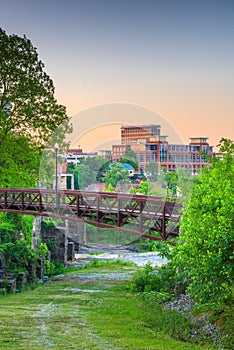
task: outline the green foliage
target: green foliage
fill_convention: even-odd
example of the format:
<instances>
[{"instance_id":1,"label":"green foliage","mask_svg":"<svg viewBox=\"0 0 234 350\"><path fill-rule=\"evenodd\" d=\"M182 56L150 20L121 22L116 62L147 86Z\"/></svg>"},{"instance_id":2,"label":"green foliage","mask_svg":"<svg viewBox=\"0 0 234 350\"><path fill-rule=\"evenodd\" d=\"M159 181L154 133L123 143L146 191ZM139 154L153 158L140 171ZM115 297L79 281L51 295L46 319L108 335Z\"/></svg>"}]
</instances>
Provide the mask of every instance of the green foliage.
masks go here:
<instances>
[{"instance_id":1,"label":"green foliage","mask_svg":"<svg viewBox=\"0 0 234 350\"><path fill-rule=\"evenodd\" d=\"M125 183L129 181L128 176L128 171L124 170L123 169L122 165L117 163L114 163L112 166L111 170L108 171L103 178L104 183L108 185L109 184L115 188L119 182Z\"/></svg>"},{"instance_id":2,"label":"green foliage","mask_svg":"<svg viewBox=\"0 0 234 350\"><path fill-rule=\"evenodd\" d=\"M115 269L118 266L130 266L128 267L135 266L135 264L134 263L130 261L126 261L119 259L114 260L104 261L100 259L93 259L87 264L80 268L82 269L86 269L95 268L106 267L111 269L111 268Z\"/></svg>"},{"instance_id":3,"label":"green foliage","mask_svg":"<svg viewBox=\"0 0 234 350\"><path fill-rule=\"evenodd\" d=\"M198 322L187 315L176 310L172 310L164 307L164 302L165 304L170 296L168 296L167 293L152 292L143 292L140 296L142 300L140 304L141 309L144 322L150 326L150 327L158 332L162 332L167 335L184 342L190 342L190 349L196 349L196 343L206 344L210 341L206 335L205 340L199 333L200 329L199 328L200 326ZM214 348L209 347L210 350Z\"/></svg>"},{"instance_id":4,"label":"green foliage","mask_svg":"<svg viewBox=\"0 0 234 350\"><path fill-rule=\"evenodd\" d=\"M11 237L15 235L15 226L13 222L8 220L9 214L0 212L0 243L4 243L10 241Z\"/></svg>"},{"instance_id":5,"label":"green foliage","mask_svg":"<svg viewBox=\"0 0 234 350\"><path fill-rule=\"evenodd\" d=\"M87 186L93 182L95 182L95 179L90 169L87 165L83 164L79 164L77 167L78 175L78 188L81 189L85 188Z\"/></svg>"},{"instance_id":6,"label":"green foliage","mask_svg":"<svg viewBox=\"0 0 234 350\"><path fill-rule=\"evenodd\" d=\"M6 267L8 271L12 271L15 273L20 272L18 271L23 271L27 272L27 267L28 269L29 264L36 261L36 254L26 242L25 240L18 240L14 243L10 242L1 244L0 246L0 250L3 251L4 255L5 255Z\"/></svg>"},{"instance_id":7,"label":"green foliage","mask_svg":"<svg viewBox=\"0 0 234 350\"><path fill-rule=\"evenodd\" d=\"M132 165L135 170L138 170L138 159L137 154L133 151L129 145L128 146L127 144L126 149L124 153L122 158L121 156L120 163L127 163L131 165Z\"/></svg>"},{"instance_id":8,"label":"green foliage","mask_svg":"<svg viewBox=\"0 0 234 350\"><path fill-rule=\"evenodd\" d=\"M73 164L69 164L71 163L67 164L67 174L73 174L74 178L74 189L77 190L79 189L78 180L78 167ZM71 189L71 179L69 176L67 179L67 188L70 189Z\"/></svg>"},{"instance_id":9,"label":"green foliage","mask_svg":"<svg viewBox=\"0 0 234 350\"><path fill-rule=\"evenodd\" d=\"M0 145L1 149L0 170L0 182L2 187L35 187L36 183L38 179L38 171L40 163L39 153L36 147L32 146L27 139L23 136L18 136L16 137L13 133L9 132L7 134L0 128Z\"/></svg>"},{"instance_id":10,"label":"green foliage","mask_svg":"<svg viewBox=\"0 0 234 350\"><path fill-rule=\"evenodd\" d=\"M107 158L99 156L95 156L97 157L88 157L81 160L81 163L89 167L91 174L92 182L100 182L104 173L104 172L109 170L110 161Z\"/></svg>"},{"instance_id":11,"label":"green foliage","mask_svg":"<svg viewBox=\"0 0 234 350\"><path fill-rule=\"evenodd\" d=\"M142 181L139 187L136 191L136 193L138 193L146 195L150 195L152 193L153 185L149 180L145 180L147 181Z\"/></svg>"},{"instance_id":12,"label":"green foliage","mask_svg":"<svg viewBox=\"0 0 234 350\"><path fill-rule=\"evenodd\" d=\"M165 293L171 297L176 294L180 295L179 294L185 291L185 286L183 282L177 276L176 270L170 263L157 267L157 269L154 268L149 264L146 265L143 270L141 270L135 275L132 283L132 287L133 291L138 292L156 292Z\"/></svg>"},{"instance_id":13,"label":"green foliage","mask_svg":"<svg viewBox=\"0 0 234 350\"><path fill-rule=\"evenodd\" d=\"M32 243L32 233L34 218L33 216L28 216L26 215L22 217L22 231L24 234L25 239L28 245L31 245Z\"/></svg>"},{"instance_id":14,"label":"green foliage","mask_svg":"<svg viewBox=\"0 0 234 350\"><path fill-rule=\"evenodd\" d=\"M158 252L158 255L164 258L170 258L171 256L171 248L167 241L156 241L149 239L145 239L144 242L144 247L146 251L149 251Z\"/></svg>"},{"instance_id":15,"label":"green foliage","mask_svg":"<svg viewBox=\"0 0 234 350\"><path fill-rule=\"evenodd\" d=\"M183 205L187 205L187 204L190 200L193 190L195 178L196 177L192 175L191 172L185 171L185 170L181 168L177 168L176 170L177 178L177 190L179 194L183 197Z\"/></svg>"},{"instance_id":16,"label":"green foliage","mask_svg":"<svg viewBox=\"0 0 234 350\"><path fill-rule=\"evenodd\" d=\"M64 125L62 134L60 132L60 139L69 130L69 120L64 106L58 104L54 96L55 89L51 79L44 70L44 65L38 58L38 54L36 50L29 39L15 35L7 35L5 31L0 28L0 107L0 146L9 132L23 136L25 136L32 144L43 145L50 137L61 123Z\"/></svg>"},{"instance_id":17,"label":"green foliage","mask_svg":"<svg viewBox=\"0 0 234 350\"><path fill-rule=\"evenodd\" d=\"M6 243L10 241L14 243L19 239L25 239L28 244L31 245L31 241L33 222L34 218L31 216L24 216L20 214L2 213L0 213L0 243Z\"/></svg>"},{"instance_id":18,"label":"green foliage","mask_svg":"<svg viewBox=\"0 0 234 350\"><path fill-rule=\"evenodd\" d=\"M103 192L108 192L113 193L115 191L115 187L114 186L110 184L106 184L104 188L103 187Z\"/></svg>"},{"instance_id":19,"label":"green foliage","mask_svg":"<svg viewBox=\"0 0 234 350\"><path fill-rule=\"evenodd\" d=\"M165 178L165 182L166 180L168 190L170 190L170 192L168 192L168 196L170 194L175 195L176 193L178 181L178 177L177 173L173 172L174 171L170 171L166 173Z\"/></svg>"},{"instance_id":20,"label":"green foliage","mask_svg":"<svg viewBox=\"0 0 234 350\"><path fill-rule=\"evenodd\" d=\"M76 166L69 164L67 169L67 173L75 174L74 175L74 186L75 190L80 189L82 189L86 187L90 184L92 183L101 182L102 180L103 175L109 168L110 161L105 158L100 156L95 156L97 157L90 157L81 159L81 163ZM68 182L68 186L71 187L70 180L69 178Z\"/></svg>"},{"instance_id":21,"label":"green foliage","mask_svg":"<svg viewBox=\"0 0 234 350\"><path fill-rule=\"evenodd\" d=\"M146 164L146 172L150 175L154 177L156 179L157 179L158 171L158 164L156 162L152 162L152 161Z\"/></svg>"},{"instance_id":22,"label":"green foliage","mask_svg":"<svg viewBox=\"0 0 234 350\"><path fill-rule=\"evenodd\" d=\"M221 140L221 149L225 151L222 156L223 159L215 158L210 161L210 166L202 169L196 182L195 181L193 194L187 208L184 213L181 222L181 233L178 244L173 250L173 264L178 268L178 274L190 283L188 289L194 297L201 303L217 303L225 301L232 296L232 292L234 269L234 234L233 230L234 226L234 194L233 190L234 186L234 161L233 156L230 152L233 148L233 142L226 140Z\"/></svg>"}]
</instances>

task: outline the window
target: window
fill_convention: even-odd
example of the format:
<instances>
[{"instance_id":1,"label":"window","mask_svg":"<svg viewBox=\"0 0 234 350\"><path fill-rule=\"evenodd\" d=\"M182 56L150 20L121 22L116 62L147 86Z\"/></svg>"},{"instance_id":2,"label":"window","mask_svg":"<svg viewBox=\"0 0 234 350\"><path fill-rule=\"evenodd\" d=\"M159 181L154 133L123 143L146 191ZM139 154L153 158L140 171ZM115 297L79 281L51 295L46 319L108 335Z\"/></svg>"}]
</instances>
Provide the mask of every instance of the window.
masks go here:
<instances>
[{"instance_id":1,"label":"window","mask_svg":"<svg viewBox=\"0 0 234 350\"><path fill-rule=\"evenodd\" d=\"M140 163L144 162L144 153L140 153L139 156L139 162L142 162Z\"/></svg>"}]
</instances>

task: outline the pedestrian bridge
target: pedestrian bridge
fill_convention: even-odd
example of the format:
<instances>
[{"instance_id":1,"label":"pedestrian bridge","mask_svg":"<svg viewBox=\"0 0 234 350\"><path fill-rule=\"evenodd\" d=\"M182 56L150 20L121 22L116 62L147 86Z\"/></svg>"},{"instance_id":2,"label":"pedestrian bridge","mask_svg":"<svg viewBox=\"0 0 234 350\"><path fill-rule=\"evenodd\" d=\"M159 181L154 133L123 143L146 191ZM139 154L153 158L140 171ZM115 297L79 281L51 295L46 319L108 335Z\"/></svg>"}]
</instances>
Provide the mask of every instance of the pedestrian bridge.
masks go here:
<instances>
[{"instance_id":1,"label":"pedestrian bridge","mask_svg":"<svg viewBox=\"0 0 234 350\"><path fill-rule=\"evenodd\" d=\"M122 231L155 240L166 240L178 236L179 232L179 223L182 207L175 198L167 198L151 196L101 192L76 191L68 190L59 191L43 189L14 188L0 188L0 212L19 213L29 215L59 218L67 220L80 221L93 225L108 228L118 229Z\"/></svg>"}]
</instances>

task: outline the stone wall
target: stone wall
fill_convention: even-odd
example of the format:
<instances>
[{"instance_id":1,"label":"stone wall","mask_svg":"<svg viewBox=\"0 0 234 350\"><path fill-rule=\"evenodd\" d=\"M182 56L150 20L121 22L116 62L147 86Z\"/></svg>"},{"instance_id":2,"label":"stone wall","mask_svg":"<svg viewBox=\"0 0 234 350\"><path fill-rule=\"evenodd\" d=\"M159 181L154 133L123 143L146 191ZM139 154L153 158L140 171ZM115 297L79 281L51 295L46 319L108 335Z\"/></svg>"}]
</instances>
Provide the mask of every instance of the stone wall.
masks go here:
<instances>
[{"instance_id":1,"label":"stone wall","mask_svg":"<svg viewBox=\"0 0 234 350\"><path fill-rule=\"evenodd\" d=\"M68 240L65 234L59 229L55 227L49 227L44 227L41 231L41 236L42 242L47 244L51 253L51 259L66 264L67 262L67 246Z\"/></svg>"},{"instance_id":2,"label":"stone wall","mask_svg":"<svg viewBox=\"0 0 234 350\"><path fill-rule=\"evenodd\" d=\"M62 263L66 264L68 260L73 260L75 257L75 251L79 251L81 246L86 244L86 225L82 222L73 222L68 220L64 220L56 227L50 226L41 228L41 238L43 242L47 244L51 253L51 258L56 261L62 262Z\"/></svg>"}]
</instances>

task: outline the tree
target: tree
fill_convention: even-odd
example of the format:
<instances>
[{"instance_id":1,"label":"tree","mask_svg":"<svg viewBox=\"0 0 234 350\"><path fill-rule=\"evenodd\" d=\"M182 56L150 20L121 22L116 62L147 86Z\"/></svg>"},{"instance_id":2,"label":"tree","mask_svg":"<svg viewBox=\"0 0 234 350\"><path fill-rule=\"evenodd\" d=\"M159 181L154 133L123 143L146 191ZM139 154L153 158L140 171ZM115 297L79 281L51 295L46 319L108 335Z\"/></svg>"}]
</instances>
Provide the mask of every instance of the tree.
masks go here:
<instances>
[{"instance_id":1,"label":"tree","mask_svg":"<svg viewBox=\"0 0 234 350\"><path fill-rule=\"evenodd\" d=\"M175 172L171 171L170 171L165 174L165 180L167 184L168 191L169 193L169 189L172 195L175 195L176 193L178 181L178 176Z\"/></svg>"},{"instance_id":2,"label":"tree","mask_svg":"<svg viewBox=\"0 0 234 350\"><path fill-rule=\"evenodd\" d=\"M74 175L74 185L75 189L81 189L87 186L92 183L100 182L105 171L109 170L109 167L110 161L105 158L100 156L95 156L97 157L90 157L82 159L81 158L81 163L74 167L74 165L70 164L68 165L67 169L67 173L75 174ZM69 187L70 185L70 178L68 181Z\"/></svg>"},{"instance_id":3,"label":"tree","mask_svg":"<svg viewBox=\"0 0 234 350\"><path fill-rule=\"evenodd\" d=\"M138 170L138 159L137 154L133 151L129 145L128 146L127 144L126 149L124 153L122 158L121 156L120 162L123 163L127 163L131 165L132 165L135 170Z\"/></svg>"},{"instance_id":4,"label":"tree","mask_svg":"<svg viewBox=\"0 0 234 350\"><path fill-rule=\"evenodd\" d=\"M156 180L158 173L158 164L155 162L150 162L146 164L146 172L153 176Z\"/></svg>"},{"instance_id":5,"label":"tree","mask_svg":"<svg viewBox=\"0 0 234 350\"><path fill-rule=\"evenodd\" d=\"M129 180L128 177L128 171L124 170L122 165L117 163L114 163L112 166L111 170L108 171L103 178L103 180L106 185L112 185L115 189L118 183L119 182L126 182Z\"/></svg>"},{"instance_id":6,"label":"tree","mask_svg":"<svg viewBox=\"0 0 234 350\"><path fill-rule=\"evenodd\" d=\"M186 205L190 200L193 190L194 182L196 178L196 177L192 175L192 173L183 169L178 167L176 170L177 180L177 189L179 193L183 198L183 204Z\"/></svg>"},{"instance_id":7,"label":"tree","mask_svg":"<svg viewBox=\"0 0 234 350\"><path fill-rule=\"evenodd\" d=\"M3 144L1 148L0 167L0 180L1 186L14 187L34 187L38 179L38 170L40 162L40 155L37 149L31 145L28 141L24 136L20 136L16 137L12 134L8 133L5 137Z\"/></svg>"},{"instance_id":8,"label":"tree","mask_svg":"<svg viewBox=\"0 0 234 350\"><path fill-rule=\"evenodd\" d=\"M188 289L197 300L202 303L211 302L222 302L232 295L234 267L233 261L234 259L234 235L233 231L234 225L234 175L234 164L233 149L234 145L231 140L222 139L220 143L220 148L223 152L222 159L216 157L210 160L210 165L203 168L194 184L194 190L190 201L183 215L181 222L181 234L179 237L179 244L174 248L173 255L173 261L178 273L182 275L189 284Z\"/></svg>"},{"instance_id":9,"label":"tree","mask_svg":"<svg viewBox=\"0 0 234 350\"><path fill-rule=\"evenodd\" d=\"M94 156L96 157L88 157L81 160L81 163L89 167L90 171L91 179L92 177L92 182L96 182L96 181L100 182L102 177L103 176L105 172L109 170L110 161L107 158L99 156Z\"/></svg>"},{"instance_id":10,"label":"tree","mask_svg":"<svg viewBox=\"0 0 234 350\"><path fill-rule=\"evenodd\" d=\"M52 79L44 72L44 64L39 60L37 52L28 38L15 35L7 35L5 31L0 28L0 130L0 145L2 148L6 137L9 133L24 136L32 143L38 146L43 146L60 125L59 140L63 139L66 132L70 130L69 120L64 106L58 104L54 96L55 90Z\"/></svg>"},{"instance_id":11,"label":"tree","mask_svg":"<svg viewBox=\"0 0 234 350\"><path fill-rule=\"evenodd\" d=\"M88 166L84 164L80 164L77 166L78 178L78 185L79 189L83 189L89 185L90 184L94 182L94 177L92 177L89 166Z\"/></svg>"}]
</instances>

